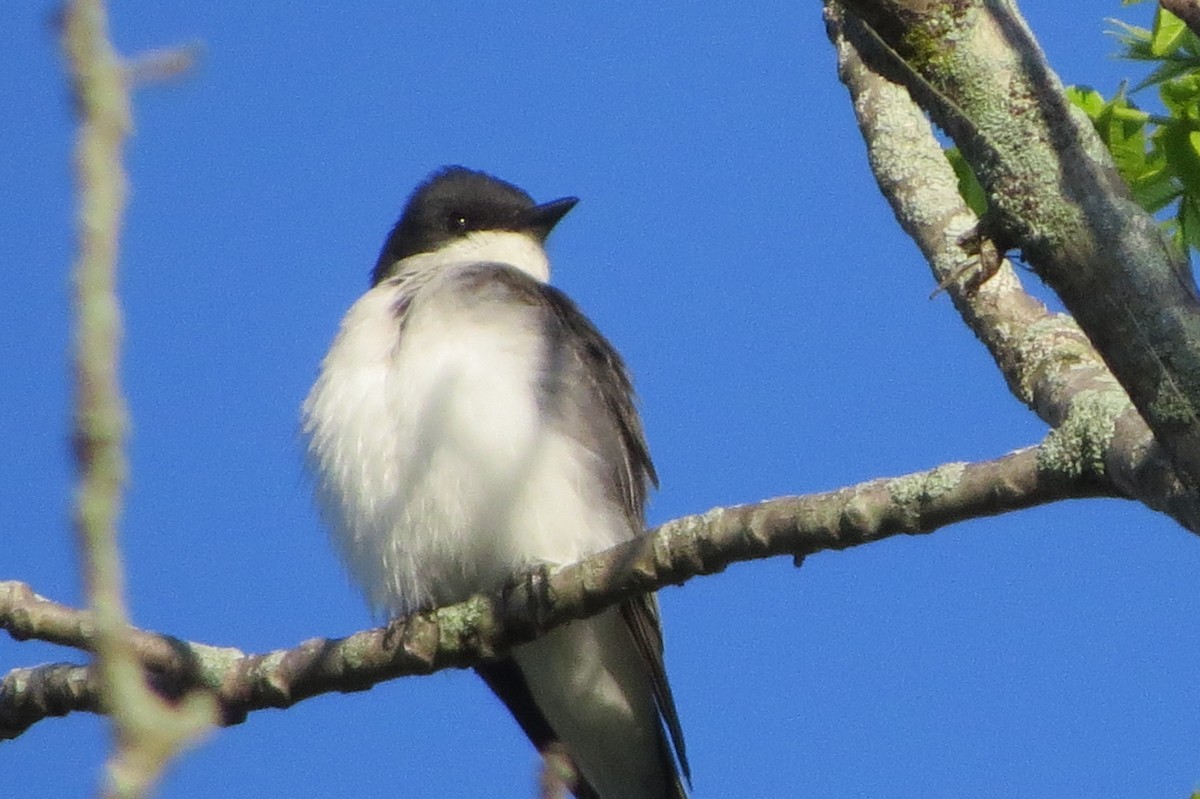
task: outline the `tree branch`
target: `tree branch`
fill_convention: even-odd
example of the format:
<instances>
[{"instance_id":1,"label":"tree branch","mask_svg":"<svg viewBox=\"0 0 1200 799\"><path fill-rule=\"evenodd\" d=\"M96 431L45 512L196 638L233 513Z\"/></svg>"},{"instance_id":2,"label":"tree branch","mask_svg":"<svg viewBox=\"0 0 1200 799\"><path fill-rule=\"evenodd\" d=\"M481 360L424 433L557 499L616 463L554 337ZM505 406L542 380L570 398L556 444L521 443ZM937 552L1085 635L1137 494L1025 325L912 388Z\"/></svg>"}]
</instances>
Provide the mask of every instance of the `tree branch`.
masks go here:
<instances>
[{"instance_id":1,"label":"tree branch","mask_svg":"<svg viewBox=\"0 0 1200 799\"><path fill-rule=\"evenodd\" d=\"M867 26L877 46L860 50L875 69L907 87L914 98L954 140L986 190L990 207L986 228L1005 248L1018 246L1040 277L1055 289L1169 455L1180 477L1193 486L1200 485L1200 302L1185 258L1163 235L1156 222L1136 205L1086 118L1072 110L1036 42L1010 2L975 0L949 5L904 0L842 0Z\"/></svg>"},{"instance_id":2,"label":"tree branch","mask_svg":"<svg viewBox=\"0 0 1200 799\"><path fill-rule=\"evenodd\" d=\"M76 398L74 443L79 472L75 517L86 592L94 611L93 640L98 680L89 682L100 693L88 692L91 707L103 706L112 719L117 746L106 767L105 796L138 797L147 792L173 754L211 725L216 705L210 700L196 695L174 708L165 704L143 682L140 663L124 637L128 623L123 597L123 574L116 536L126 469L123 447L127 415L118 380L121 316L115 288L119 229L127 191L121 163L122 146L132 127L126 72L108 40L106 14L100 0L76 0L67 7L62 38L81 121L76 151L77 182L79 187L79 252L73 275L76 325L74 352Z\"/></svg>"},{"instance_id":3,"label":"tree branch","mask_svg":"<svg viewBox=\"0 0 1200 799\"><path fill-rule=\"evenodd\" d=\"M1194 532L1200 532L1200 494L1179 479L1170 460L1090 342L1070 316L1052 313L1025 292L1009 261L1002 260L980 275L980 255L965 246L981 223L961 198L956 177L925 116L907 90L871 68L858 50L877 46L857 18L843 15L835 3L825 7L829 34L836 48L840 78L849 90L872 170L900 225L914 240L930 264L936 283L945 285L959 315L988 349L1013 394L1062 436L1071 435L1078 440L1065 450L1073 456L1089 450L1092 463L1080 467L1101 469L1123 493L1169 515Z\"/></svg>"},{"instance_id":4,"label":"tree branch","mask_svg":"<svg viewBox=\"0 0 1200 799\"><path fill-rule=\"evenodd\" d=\"M774 499L752 505L722 508L668 522L647 535L551 573L545 567L516 579L494 594L478 595L457 605L417 613L388 625L336 640L312 639L292 649L253 655L134 630L128 637L162 692L170 697L202 687L217 696L226 725L242 721L249 712L271 707L284 708L317 694L362 690L386 679L470 666L494 658L560 624L591 615L636 595L719 571L736 562L790 554L798 561L815 552L846 549L901 534L924 534L961 520L1003 513L1070 498L1115 495L1088 472L1058 470L1046 446L1022 450L991 461L970 464L956 463L901 477L874 480L827 493ZM13 738L46 716L97 710L96 681L90 667L55 665L13 670L0 681L0 738ZM20 583L0 583L0 624L19 640L36 638L89 650L96 645L92 615L45 600Z\"/></svg>"}]
</instances>

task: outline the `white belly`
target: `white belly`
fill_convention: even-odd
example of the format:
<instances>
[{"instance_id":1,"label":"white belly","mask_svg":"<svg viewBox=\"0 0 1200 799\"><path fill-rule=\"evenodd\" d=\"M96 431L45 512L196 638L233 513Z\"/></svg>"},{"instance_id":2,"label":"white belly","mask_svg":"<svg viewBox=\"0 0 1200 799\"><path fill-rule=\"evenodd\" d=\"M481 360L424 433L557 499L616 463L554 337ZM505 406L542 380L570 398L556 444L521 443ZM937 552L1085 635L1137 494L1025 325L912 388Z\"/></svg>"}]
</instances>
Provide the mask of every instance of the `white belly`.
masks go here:
<instances>
[{"instance_id":1,"label":"white belly","mask_svg":"<svg viewBox=\"0 0 1200 799\"><path fill-rule=\"evenodd\" d=\"M491 588L518 569L535 562L568 563L630 537L634 533L617 509L609 509L596 481L596 455L546 424L536 396L542 362L542 337L532 308L464 304L434 284L425 287L400 332L394 308L400 296L395 285L382 284L364 295L348 313L304 407L304 426L329 520L342 555L376 610L397 615L427 604L446 604Z\"/></svg>"}]
</instances>

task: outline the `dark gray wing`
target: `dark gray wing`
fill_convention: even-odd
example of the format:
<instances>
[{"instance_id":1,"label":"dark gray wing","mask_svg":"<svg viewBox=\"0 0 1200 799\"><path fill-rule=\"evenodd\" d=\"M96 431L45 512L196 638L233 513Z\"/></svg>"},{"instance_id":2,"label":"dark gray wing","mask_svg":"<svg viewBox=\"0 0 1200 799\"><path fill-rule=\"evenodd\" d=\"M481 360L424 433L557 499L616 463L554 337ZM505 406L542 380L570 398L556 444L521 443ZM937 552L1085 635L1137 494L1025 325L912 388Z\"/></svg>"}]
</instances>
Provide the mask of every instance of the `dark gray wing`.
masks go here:
<instances>
[{"instance_id":1,"label":"dark gray wing","mask_svg":"<svg viewBox=\"0 0 1200 799\"><path fill-rule=\"evenodd\" d=\"M654 595L648 595L622 603L620 610L643 660L649 667L655 701L670 738L660 732L658 739L658 755L666 773L674 778L672 784L665 787L664 799L686 799L687 795L679 776L680 770L690 785L691 776L683 735L672 693L663 667L661 629ZM538 751L544 753L561 740L535 701L521 670L512 658L505 659L479 665L474 668L505 705ZM576 799L601 799L580 773L574 791Z\"/></svg>"},{"instance_id":2,"label":"dark gray wing","mask_svg":"<svg viewBox=\"0 0 1200 799\"><path fill-rule=\"evenodd\" d=\"M691 783L691 775L682 728L663 662L663 642L656 598L652 595L645 595L625 602L620 607L621 613L629 627L643 660L649 665L655 701L670 737L674 758L687 781ZM661 755L669 761L673 753L667 749L667 741L660 737ZM676 776L676 790L678 796L683 797L685 793Z\"/></svg>"},{"instance_id":3,"label":"dark gray wing","mask_svg":"<svg viewBox=\"0 0 1200 799\"><path fill-rule=\"evenodd\" d=\"M609 482L633 529L640 532L644 525L644 509L649 487L658 485L658 479L650 457L635 402L632 384L621 356L566 295L552 286L530 281L541 292L547 311L544 320L547 342L547 364L544 373L543 398L553 416L562 420L565 431L576 436L586 446L600 453L611 469Z\"/></svg>"},{"instance_id":4,"label":"dark gray wing","mask_svg":"<svg viewBox=\"0 0 1200 799\"><path fill-rule=\"evenodd\" d=\"M633 386L620 355L564 293L504 264L483 264L463 276L471 290L509 302L521 302L539 310L547 344L542 390L543 410L567 433L600 456L607 469L603 488L626 514L633 532L643 531L645 503L650 485L659 485L634 401ZM673 796L683 799L686 795L678 777L680 769L690 783L690 772L681 726L664 667L662 634L655 597L648 595L625 602L619 607L651 678L655 701L667 730L660 730L660 753L669 773L676 775ZM480 672L515 715L536 747L544 747L549 726L542 717L539 722L525 707L526 721L520 716L521 691L501 674ZM505 682L502 691L494 682Z\"/></svg>"},{"instance_id":5,"label":"dark gray wing","mask_svg":"<svg viewBox=\"0 0 1200 799\"><path fill-rule=\"evenodd\" d=\"M658 484L634 401L633 388L622 359L612 346L566 295L550 286L540 283L539 287L555 314L547 322L550 345L548 380L570 381L578 395L581 383L588 387L592 402L570 403L572 407L558 409L560 413L577 413L575 428L589 437L584 444L605 454L605 462L612 464L611 476L633 530L641 531L644 526L644 508L649 486ZM682 730L663 662L663 642L656 598L652 594L623 602L620 609L644 662L649 668L656 703L670 737L680 769L690 782L690 772ZM664 757L671 759L664 739ZM601 408L590 407L597 399ZM558 389L569 393L569 385ZM684 796L681 785L677 794Z\"/></svg>"},{"instance_id":6,"label":"dark gray wing","mask_svg":"<svg viewBox=\"0 0 1200 799\"><path fill-rule=\"evenodd\" d=\"M481 664L474 668L489 687L504 703L534 746L544 756L560 739L535 701L522 671L511 657L494 662ZM580 772L573 792L578 799L601 799Z\"/></svg>"}]
</instances>

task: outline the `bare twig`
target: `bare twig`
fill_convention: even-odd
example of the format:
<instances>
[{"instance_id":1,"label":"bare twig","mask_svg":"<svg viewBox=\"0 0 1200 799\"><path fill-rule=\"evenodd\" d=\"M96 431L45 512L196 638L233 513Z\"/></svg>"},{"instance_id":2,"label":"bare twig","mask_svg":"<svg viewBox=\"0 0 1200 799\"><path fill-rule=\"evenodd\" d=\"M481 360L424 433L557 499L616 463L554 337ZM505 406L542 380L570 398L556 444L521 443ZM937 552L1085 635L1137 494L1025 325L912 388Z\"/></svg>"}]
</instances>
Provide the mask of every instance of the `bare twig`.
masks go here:
<instances>
[{"instance_id":1,"label":"bare twig","mask_svg":"<svg viewBox=\"0 0 1200 799\"><path fill-rule=\"evenodd\" d=\"M458 605L416 613L385 628L364 631L340 640L309 640L292 649L253 655L136 632L132 637L162 692L172 696L201 685L219 698L225 724L240 722L250 711L290 705L317 694L365 689L383 680L478 664L569 620L588 616L631 597L700 575L720 572L733 562L789 555L799 560L819 551L845 549L900 534L927 533L961 520L1008 512L1054 501L1113 494L1087 469L1057 470L1062 457L1048 457L1050 445L1016 452L995 460L969 464L955 463L898 478L879 479L831 492L718 509L668 522L648 535L552 573L540 572L512 582L502 591L474 597ZM0 682L0 738L14 737L42 718L75 710L95 710L95 684L88 668L57 665L13 671ZM36 637L89 650L95 645L90 615L47 602L20 584L0 584L0 623L16 638Z\"/></svg>"},{"instance_id":2,"label":"bare twig","mask_svg":"<svg viewBox=\"0 0 1200 799\"><path fill-rule=\"evenodd\" d=\"M124 64L125 77L132 89L145 84L156 84L178 79L187 75L195 69L203 50L202 44L196 42L188 44L156 49L138 54Z\"/></svg>"},{"instance_id":3,"label":"bare twig","mask_svg":"<svg viewBox=\"0 0 1200 799\"><path fill-rule=\"evenodd\" d=\"M117 243L126 190L121 164L122 145L132 126L124 68L108 41L106 15L100 0L75 0L66 11L63 39L81 122L75 158L79 191L79 252L74 271L75 332L74 355L76 382L75 447L80 476L75 515L86 590L94 613L94 643L101 695L91 698L113 718L117 747L108 764L104 792L108 796L135 797L143 795L174 752L207 728L214 715L213 701L195 697L173 710L145 685L137 657L126 640L127 616L123 601L123 576L115 535L126 469L123 446L127 415L117 378L121 324L115 285Z\"/></svg>"}]
</instances>

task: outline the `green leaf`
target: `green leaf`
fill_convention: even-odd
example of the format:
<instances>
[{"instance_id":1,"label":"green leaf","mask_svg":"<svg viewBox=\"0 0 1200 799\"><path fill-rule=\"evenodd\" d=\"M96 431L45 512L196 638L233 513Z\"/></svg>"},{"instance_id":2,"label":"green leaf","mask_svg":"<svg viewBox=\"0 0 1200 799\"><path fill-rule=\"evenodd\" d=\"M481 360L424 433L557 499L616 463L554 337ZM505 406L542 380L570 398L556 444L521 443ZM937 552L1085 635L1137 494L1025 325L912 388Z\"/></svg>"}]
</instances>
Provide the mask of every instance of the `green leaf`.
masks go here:
<instances>
[{"instance_id":1,"label":"green leaf","mask_svg":"<svg viewBox=\"0 0 1200 799\"><path fill-rule=\"evenodd\" d=\"M1164 208L1182 195L1182 187L1163 163L1158 168L1149 170L1130 181L1131 186L1135 199L1142 208L1153 214Z\"/></svg>"},{"instance_id":2,"label":"green leaf","mask_svg":"<svg viewBox=\"0 0 1200 799\"><path fill-rule=\"evenodd\" d=\"M1154 56L1161 57L1172 53L1179 45L1181 39L1187 32L1187 26L1175 15L1159 6L1156 11L1150 45L1150 51Z\"/></svg>"},{"instance_id":3,"label":"green leaf","mask_svg":"<svg viewBox=\"0 0 1200 799\"><path fill-rule=\"evenodd\" d=\"M1183 190L1187 194L1200 196L1200 154L1193 145L1193 132L1192 127L1181 121L1174 121L1161 127L1156 141L1160 151L1165 158L1166 165L1170 172L1182 182Z\"/></svg>"},{"instance_id":4,"label":"green leaf","mask_svg":"<svg viewBox=\"0 0 1200 799\"><path fill-rule=\"evenodd\" d=\"M1162 226L1182 248L1200 250L1200 39L1178 17L1156 5L1153 27L1149 30L1110 18L1108 32L1118 40L1121 58L1149 62L1146 75L1133 91L1156 86L1165 113L1146 114L1128 100L1124 85L1106 102L1104 95L1085 86L1069 90L1066 96L1088 116L1140 206L1161 219ZM1122 0L1124 6L1141 0Z\"/></svg>"},{"instance_id":5,"label":"green leaf","mask_svg":"<svg viewBox=\"0 0 1200 799\"><path fill-rule=\"evenodd\" d=\"M1178 117L1192 115L1200 104L1200 73L1194 72L1163 82L1160 87L1159 92L1161 100L1171 114Z\"/></svg>"},{"instance_id":6,"label":"green leaf","mask_svg":"<svg viewBox=\"0 0 1200 799\"><path fill-rule=\"evenodd\" d=\"M1124 51L1118 54L1120 57L1133 60L1158 60L1150 51L1151 32L1147 29L1131 25L1115 18L1109 18L1105 21L1113 27L1107 32L1115 38Z\"/></svg>"},{"instance_id":7,"label":"green leaf","mask_svg":"<svg viewBox=\"0 0 1200 799\"><path fill-rule=\"evenodd\" d=\"M1126 99L1119 96L1109 103L1095 123L1102 140L1110 152L1121 174L1131 181L1146 170L1146 141L1144 130L1148 119L1147 115L1131 107Z\"/></svg>"},{"instance_id":8,"label":"green leaf","mask_svg":"<svg viewBox=\"0 0 1200 799\"><path fill-rule=\"evenodd\" d=\"M1181 246L1185 251L1189 248L1200 248L1200 202L1194 197L1185 197L1181 203L1177 217L1178 225L1178 239Z\"/></svg>"},{"instance_id":9,"label":"green leaf","mask_svg":"<svg viewBox=\"0 0 1200 799\"><path fill-rule=\"evenodd\" d=\"M958 179L959 192L970 209L978 216L984 216L988 206L986 194L970 166L963 157L957 148L949 148L944 152Z\"/></svg>"},{"instance_id":10,"label":"green leaf","mask_svg":"<svg viewBox=\"0 0 1200 799\"><path fill-rule=\"evenodd\" d=\"M1086 86L1067 86L1064 91L1068 100L1082 110L1094 121L1102 112L1107 104L1102 95L1092 87Z\"/></svg>"},{"instance_id":11,"label":"green leaf","mask_svg":"<svg viewBox=\"0 0 1200 799\"><path fill-rule=\"evenodd\" d=\"M1126 180L1131 183L1148 170L1147 162L1145 129L1150 119L1148 114L1139 110L1120 92L1112 100L1105 102L1103 96L1089 87L1069 87L1066 91L1067 98L1088 115L1101 139L1110 152L1119 171Z\"/></svg>"},{"instance_id":12,"label":"green leaf","mask_svg":"<svg viewBox=\"0 0 1200 799\"><path fill-rule=\"evenodd\" d=\"M1133 88L1134 93L1150 86L1161 84L1194 71L1200 65L1200 61L1186 60L1172 60L1164 62Z\"/></svg>"}]
</instances>

